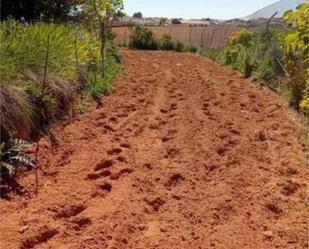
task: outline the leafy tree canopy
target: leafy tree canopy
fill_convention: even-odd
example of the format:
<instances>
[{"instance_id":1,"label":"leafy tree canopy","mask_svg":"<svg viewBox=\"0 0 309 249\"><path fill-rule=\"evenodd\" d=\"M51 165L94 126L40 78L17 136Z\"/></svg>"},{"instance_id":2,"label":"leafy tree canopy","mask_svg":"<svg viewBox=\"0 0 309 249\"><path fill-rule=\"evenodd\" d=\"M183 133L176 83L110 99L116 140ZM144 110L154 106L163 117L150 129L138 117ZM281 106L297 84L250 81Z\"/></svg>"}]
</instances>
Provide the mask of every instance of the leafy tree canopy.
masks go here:
<instances>
[{"instance_id":1,"label":"leafy tree canopy","mask_svg":"<svg viewBox=\"0 0 309 249\"><path fill-rule=\"evenodd\" d=\"M28 21L54 21L56 22L72 20L74 18L74 14L79 7L80 0L26 0L2 0L1 13L1 20L12 18L19 20L23 17Z\"/></svg>"},{"instance_id":2,"label":"leafy tree canopy","mask_svg":"<svg viewBox=\"0 0 309 249\"><path fill-rule=\"evenodd\" d=\"M135 13L133 14L133 18L142 19L143 17L142 13L140 12Z\"/></svg>"}]
</instances>

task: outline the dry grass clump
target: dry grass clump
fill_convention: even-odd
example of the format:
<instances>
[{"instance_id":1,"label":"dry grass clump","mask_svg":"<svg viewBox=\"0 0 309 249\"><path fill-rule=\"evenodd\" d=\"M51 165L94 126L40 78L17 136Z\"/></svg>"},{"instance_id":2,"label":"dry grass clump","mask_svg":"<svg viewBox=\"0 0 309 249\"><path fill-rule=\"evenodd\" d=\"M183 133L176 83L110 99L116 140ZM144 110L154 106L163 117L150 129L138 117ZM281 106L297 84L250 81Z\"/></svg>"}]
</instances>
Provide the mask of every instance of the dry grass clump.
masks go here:
<instances>
[{"instance_id":1,"label":"dry grass clump","mask_svg":"<svg viewBox=\"0 0 309 249\"><path fill-rule=\"evenodd\" d=\"M35 118L34 111L34 107L32 103L28 94L21 88L14 86L0 86L0 98L1 120L1 140L3 140L10 134L14 133L20 137L26 137L34 126Z\"/></svg>"}]
</instances>

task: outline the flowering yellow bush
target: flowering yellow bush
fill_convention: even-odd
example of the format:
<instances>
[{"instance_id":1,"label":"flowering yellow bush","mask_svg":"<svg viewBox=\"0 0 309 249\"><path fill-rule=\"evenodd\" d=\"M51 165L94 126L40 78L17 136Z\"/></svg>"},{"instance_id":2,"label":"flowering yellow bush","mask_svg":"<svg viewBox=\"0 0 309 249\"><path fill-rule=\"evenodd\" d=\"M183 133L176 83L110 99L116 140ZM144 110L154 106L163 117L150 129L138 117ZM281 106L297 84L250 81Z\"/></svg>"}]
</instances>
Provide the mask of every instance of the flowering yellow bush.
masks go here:
<instances>
[{"instance_id":1,"label":"flowering yellow bush","mask_svg":"<svg viewBox=\"0 0 309 249\"><path fill-rule=\"evenodd\" d=\"M290 87L291 93L290 102L295 108L299 110L299 108L305 109L309 109L308 98L309 100L309 82L308 78L309 74L309 55L309 4L301 4L296 11L290 11L284 14L284 19L287 23L296 27L295 31L286 36L284 46L285 65L290 77L288 84L289 89Z\"/></svg>"}]
</instances>

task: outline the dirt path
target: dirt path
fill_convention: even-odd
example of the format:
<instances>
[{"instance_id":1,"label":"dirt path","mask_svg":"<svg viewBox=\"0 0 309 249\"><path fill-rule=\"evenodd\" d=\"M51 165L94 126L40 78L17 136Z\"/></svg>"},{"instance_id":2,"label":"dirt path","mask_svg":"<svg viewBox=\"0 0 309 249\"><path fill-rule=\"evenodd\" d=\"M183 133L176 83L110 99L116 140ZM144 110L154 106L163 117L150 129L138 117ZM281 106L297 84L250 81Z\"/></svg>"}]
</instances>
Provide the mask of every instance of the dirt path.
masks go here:
<instances>
[{"instance_id":1,"label":"dirt path","mask_svg":"<svg viewBox=\"0 0 309 249\"><path fill-rule=\"evenodd\" d=\"M308 248L308 211L306 204L309 171L305 164L302 146L295 124L291 121L286 108L277 96L264 89L259 89L236 74L196 55L156 52L140 52L124 51L124 71L118 80L117 91L105 99L103 108L82 116L73 123L56 130L60 143L60 147L51 151L49 143L44 142L40 157L41 167L45 170L40 176L40 191L38 197L34 196L33 173L21 179L29 191L28 196L16 197L10 201L1 201L1 249L27 248L96 249L206 249L210 248L223 249L266 249L270 248L295 249Z\"/></svg>"}]
</instances>

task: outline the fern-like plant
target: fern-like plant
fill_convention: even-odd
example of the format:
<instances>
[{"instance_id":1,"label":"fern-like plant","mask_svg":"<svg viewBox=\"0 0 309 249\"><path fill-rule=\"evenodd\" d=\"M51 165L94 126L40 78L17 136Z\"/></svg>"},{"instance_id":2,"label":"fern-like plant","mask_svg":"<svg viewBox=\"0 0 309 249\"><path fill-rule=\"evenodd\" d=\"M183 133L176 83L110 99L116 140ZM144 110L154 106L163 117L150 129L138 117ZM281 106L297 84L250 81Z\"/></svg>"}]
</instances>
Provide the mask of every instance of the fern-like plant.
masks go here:
<instances>
[{"instance_id":1,"label":"fern-like plant","mask_svg":"<svg viewBox=\"0 0 309 249\"><path fill-rule=\"evenodd\" d=\"M26 141L19 139L11 139L7 142L5 142L1 143L0 149L1 165L1 178L10 177L16 175L17 173L22 171L26 169L30 169L35 167L34 161L30 156L25 153L25 148L29 146L29 145Z\"/></svg>"}]
</instances>

